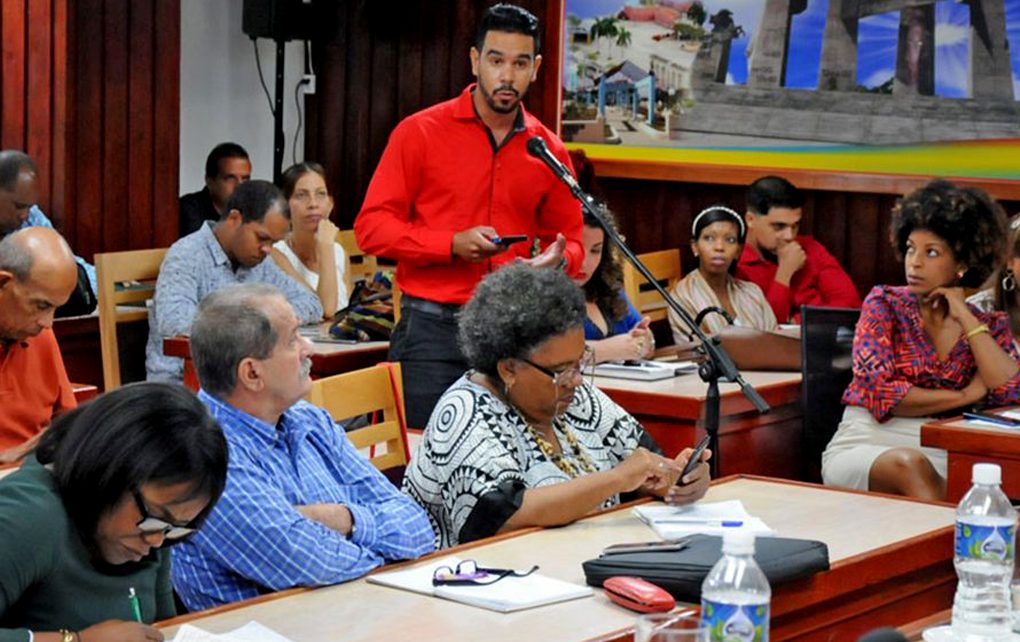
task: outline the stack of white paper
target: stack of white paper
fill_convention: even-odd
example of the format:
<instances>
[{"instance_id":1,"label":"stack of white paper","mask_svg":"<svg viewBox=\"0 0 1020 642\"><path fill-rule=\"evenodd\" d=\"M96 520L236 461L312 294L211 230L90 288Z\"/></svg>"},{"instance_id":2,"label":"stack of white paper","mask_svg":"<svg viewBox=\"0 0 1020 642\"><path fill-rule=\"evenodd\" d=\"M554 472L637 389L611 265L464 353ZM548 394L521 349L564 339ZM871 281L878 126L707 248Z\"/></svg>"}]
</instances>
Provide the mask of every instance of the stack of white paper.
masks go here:
<instances>
[{"instance_id":1,"label":"stack of white paper","mask_svg":"<svg viewBox=\"0 0 1020 642\"><path fill-rule=\"evenodd\" d=\"M673 506L661 503L644 504L633 508L635 516L651 526L660 537L666 540L674 540L692 534L722 535L726 530L737 528L749 530L759 536L772 536L776 533L760 519L749 514L739 500L719 502L699 502L683 506Z\"/></svg>"},{"instance_id":2,"label":"stack of white paper","mask_svg":"<svg viewBox=\"0 0 1020 642\"><path fill-rule=\"evenodd\" d=\"M447 557L409 569L379 573L368 576L368 582L434 596L500 612L511 612L593 595L592 589L534 573L525 577L507 577L489 585L449 586L432 586L432 580L435 569L444 566L454 569L461 560L455 557Z\"/></svg>"},{"instance_id":3,"label":"stack of white paper","mask_svg":"<svg viewBox=\"0 0 1020 642\"><path fill-rule=\"evenodd\" d=\"M607 362L596 365L594 369L594 374L600 376L651 381L669 378L696 371L699 365L692 361L674 361L670 362L646 360L638 362Z\"/></svg>"},{"instance_id":4,"label":"stack of white paper","mask_svg":"<svg viewBox=\"0 0 1020 642\"><path fill-rule=\"evenodd\" d=\"M171 642L292 642L287 638L257 622L253 621L239 628L224 634L215 634L189 624L184 624L179 627L176 635Z\"/></svg>"}]
</instances>

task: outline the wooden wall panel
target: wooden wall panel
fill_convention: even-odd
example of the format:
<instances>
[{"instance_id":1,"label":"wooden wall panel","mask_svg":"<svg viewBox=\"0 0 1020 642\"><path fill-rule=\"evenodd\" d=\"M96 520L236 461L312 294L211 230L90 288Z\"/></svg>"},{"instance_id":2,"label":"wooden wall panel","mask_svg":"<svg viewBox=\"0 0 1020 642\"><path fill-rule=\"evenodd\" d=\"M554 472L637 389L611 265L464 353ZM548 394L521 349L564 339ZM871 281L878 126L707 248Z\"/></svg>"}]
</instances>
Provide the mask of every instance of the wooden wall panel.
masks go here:
<instances>
[{"instance_id":1,"label":"wooden wall panel","mask_svg":"<svg viewBox=\"0 0 1020 642\"><path fill-rule=\"evenodd\" d=\"M321 162L327 170L329 184L336 197L336 223L345 229L351 226L390 132L401 119L421 109L457 95L472 79L468 54L479 17L491 0L466 0L455 2L436 2L432 0L408 0L396 5L360 0L336 3L337 33L330 42L313 47L319 92L306 98L307 122L305 145L307 158ZM551 69L542 68L526 99L526 107L550 125L554 120L557 80ZM536 14L547 28L542 51L554 52L558 46L558 27L546 24L547 5L554 7L552 13L559 16L558 0L522 0L518 3ZM553 52L546 62L555 66L557 57Z\"/></svg>"},{"instance_id":2,"label":"wooden wall panel","mask_svg":"<svg viewBox=\"0 0 1020 642\"><path fill-rule=\"evenodd\" d=\"M0 128L0 148L26 150L35 160L40 170L39 202L48 212L52 203L62 203L64 198L64 181L65 141L63 137L66 82L65 65L67 0L3 0L0 4ZM54 216L56 225L61 223L60 216Z\"/></svg>"},{"instance_id":3,"label":"wooden wall panel","mask_svg":"<svg viewBox=\"0 0 1020 642\"><path fill-rule=\"evenodd\" d=\"M78 252L87 255L98 252L167 246L176 239L178 157L179 153L179 86L180 6L178 0L81 0L73 3L72 52L69 69L74 85L69 94L74 101L73 132L70 143L74 161L74 198L67 208L75 212L73 228L68 232Z\"/></svg>"},{"instance_id":4,"label":"wooden wall panel","mask_svg":"<svg viewBox=\"0 0 1020 642\"><path fill-rule=\"evenodd\" d=\"M90 258L93 253L167 245L176 239L178 158L180 11L178 0L0 0L0 147L23 149L33 157L40 169L40 204L79 254Z\"/></svg>"}]
</instances>

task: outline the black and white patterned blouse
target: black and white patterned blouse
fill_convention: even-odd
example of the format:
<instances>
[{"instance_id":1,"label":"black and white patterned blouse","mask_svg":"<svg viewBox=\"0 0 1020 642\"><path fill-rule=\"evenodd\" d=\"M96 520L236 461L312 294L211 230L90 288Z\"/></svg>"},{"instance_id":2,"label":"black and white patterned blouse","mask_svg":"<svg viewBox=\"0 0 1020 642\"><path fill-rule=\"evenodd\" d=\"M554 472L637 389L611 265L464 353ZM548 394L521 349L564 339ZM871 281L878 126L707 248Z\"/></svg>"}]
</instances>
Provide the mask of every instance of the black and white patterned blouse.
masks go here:
<instances>
[{"instance_id":1,"label":"black and white patterned blouse","mask_svg":"<svg viewBox=\"0 0 1020 642\"><path fill-rule=\"evenodd\" d=\"M438 403L424 432L423 440L406 472L402 489L426 509L437 536L437 547L443 548L495 534L520 506L526 489L568 481L570 477L544 455L520 415L486 388L469 380L466 374L448 389ZM658 447L634 418L600 391L586 382L576 389L574 400L561 419L573 432L581 448L599 471L611 470L639 446L658 451ZM558 429L556 433L564 457L579 470L584 469L564 436ZM612 496L603 503L604 508L617 504L620 497Z\"/></svg>"}]
</instances>

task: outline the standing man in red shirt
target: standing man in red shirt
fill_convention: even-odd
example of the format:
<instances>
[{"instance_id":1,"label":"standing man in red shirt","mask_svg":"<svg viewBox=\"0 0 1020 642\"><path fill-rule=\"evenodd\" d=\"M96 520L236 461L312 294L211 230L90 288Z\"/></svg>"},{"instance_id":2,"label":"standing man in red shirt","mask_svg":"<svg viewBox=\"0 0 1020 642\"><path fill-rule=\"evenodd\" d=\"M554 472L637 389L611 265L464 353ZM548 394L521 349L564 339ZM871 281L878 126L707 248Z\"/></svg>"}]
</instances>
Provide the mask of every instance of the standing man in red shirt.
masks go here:
<instances>
[{"instance_id":1,"label":"standing man in red shirt","mask_svg":"<svg viewBox=\"0 0 1020 642\"><path fill-rule=\"evenodd\" d=\"M581 265L583 250L581 240L583 224L579 205L567 189L541 161L528 155L527 140L540 135L557 158L571 168L568 153L558 137L525 111L521 102L541 65L539 26L536 16L515 5L497 4L486 11L480 24L475 45L470 51L472 71L477 80L454 99L426 109L403 120L393 131L371 182L354 228L359 246L364 252L398 260L396 281L401 290L401 318L391 338L389 358L402 363L408 425L424 428L439 396L468 368L457 344L456 313L471 296L477 283L488 273L509 262L521 259L537 267L565 266L572 273ZM511 244L497 242L497 238L523 234L528 240ZM543 251L533 258L531 249L537 239Z\"/></svg>"},{"instance_id":2,"label":"standing man in red shirt","mask_svg":"<svg viewBox=\"0 0 1020 642\"><path fill-rule=\"evenodd\" d=\"M762 289L779 323L799 322L799 307L803 304L832 307L860 307L861 299L852 281L835 258L818 242L809 236L798 234L804 200L799 190L787 180L776 176L766 176L755 181L748 189L745 218L747 225L746 243L738 263L736 277L754 282Z\"/></svg>"},{"instance_id":3,"label":"standing man in red shirt","mask_svg":"<svg viewBox=\"0 0 1020 642\"><path fill-rule=\"evenodd\" d=\"M55 310L66 302L77 283L77 269L74 256L64 239L53 228L31 227L13 233L0 241L0 408L0 464L21 460L34 446L55 415L73 408L76 404L52 328Z\"/></svg>"}]
</instances>

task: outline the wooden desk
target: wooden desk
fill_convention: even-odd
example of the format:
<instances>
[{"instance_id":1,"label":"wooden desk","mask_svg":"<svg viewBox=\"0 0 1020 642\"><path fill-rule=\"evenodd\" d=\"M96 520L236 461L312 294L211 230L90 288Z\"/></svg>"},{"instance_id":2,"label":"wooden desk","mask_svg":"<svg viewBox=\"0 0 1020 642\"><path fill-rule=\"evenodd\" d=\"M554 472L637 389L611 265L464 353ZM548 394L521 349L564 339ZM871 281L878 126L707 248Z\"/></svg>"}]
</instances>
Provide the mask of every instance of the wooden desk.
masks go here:
<instances>
[{"instance_id":1,"label":"wooden desk","mask_svg":"<svg viewBox=\"0 0 1020 642\"><path fill-rule=\"evenodd\" d=\"M385 360L389 349L389 342L382 341L348 344L313 341L313 348L311 372L312 378L319 378L372 366ZM189 339L186 335L164 339L164 354L184 359L184 384L193 390L198 390L198 379L191 356Z\"/></svg>"},{"instance_id":2,"label":"wooden desk","mask_svg":"<svg viewBox=\"0 0 1020 642\"><path fill-rule=\"evenodd\" d=\"M707 496L708 501L738 499L784 536L816 539L828 543L832 570L813 577L775 587L772 608L772 641L854 640L862 632L881 625L898 626L948 607L956 584L951 560L954 508L911 500L761 478L731 478L714 483ZM255 619L297 642L342 639L349 642L384 640L449 641L485 639L490 642L528 640L629 640L636 614L613 604L597 588L593 597L504 615L452 602L366 583L364 579L315 590L298 589L172 620L162 624L168 640L174 634L173 625L188 621L213 632L225 632ZM480 542L455 551L459 556L502 568L526 568L537 562L544 574L583 585L582 561L595 557L609 543L655 540L652 530L623 509L594 516L563 528L532 529Z\"/></svg>"},{"instance_id":3,"label":"wooden desk","mask_svg":"<svg viewBox=\"0 0 1020 642\"><path fill-rule=\"evenodd\" d=\"M924 424L921 430L921 445L944 449L947 453L947 501L957 503L971 486L973 464L981 462L998 463L1002 468L1002 489L1010 499L1020 499L1020 431L974 424L957 417Z\"/></svg>"},{"instance_id":4,"label":"wooden desk","mask_svg":"<svg viewBox=\"0 0 1020 642\"><path fill-rule=\"evenodd\" d=\"M759 415L736 384L720 383L720 420L721 476L733 474L756 474L791 479L801 479L803 472L801 457L802 429L800 397L801 374L797 372L767 372L743 371L744 379L756 389L771 406L769 414ZM694 372L683 376L652 382L595 377L595 385L638 419L668 454L674 455L684 448L692 445L706 432L702 423L707 385Z\"/></svg>"}]
</instances>

